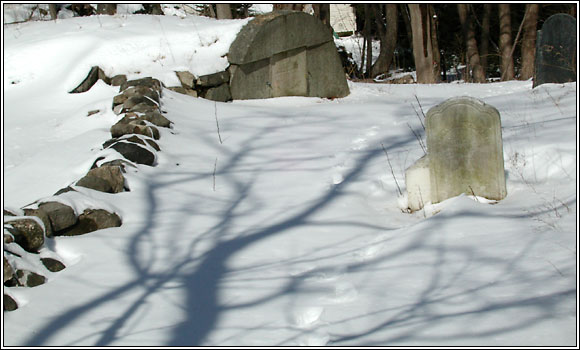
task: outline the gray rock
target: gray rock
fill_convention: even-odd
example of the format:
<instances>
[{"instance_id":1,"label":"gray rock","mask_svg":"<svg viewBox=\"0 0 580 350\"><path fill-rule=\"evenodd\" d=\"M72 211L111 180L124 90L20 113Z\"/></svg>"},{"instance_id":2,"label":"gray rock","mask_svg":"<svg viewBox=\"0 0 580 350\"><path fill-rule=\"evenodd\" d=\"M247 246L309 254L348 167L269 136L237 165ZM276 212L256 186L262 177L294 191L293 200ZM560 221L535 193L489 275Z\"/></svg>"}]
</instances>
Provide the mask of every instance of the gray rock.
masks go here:
<instances>
[{"instance_id":1,"label":"gray rock","mask_svg":"<svg viewBox=\"0 0 580 350\"><path fill-rule=\"evenodd\" d=\"M108 193L118 193L123 191L124 187L124 178L120 167L112 166L102 166L90 170L87 174L76 183L76 185Z\"/></svg>"},{"instance_id":2,"label":"gray rock","mask_svg":"<svg viewBox=\"0 0 580 350\"><path fill-rule=\"evenodd\" d=\"M196 78L193 74L188 71L177 71L176 74L181 83L184 88L194 89L195 85Z\"/></svg>"},{"instance_id":3,"label":"gray rock","mask_svg":"<svg viewBox=\"0 0 580 350\"><path fill-rule=\"evenodd\" d=\"M39 205L38 208L47 214L49 218L54 235L58 231L63 230L74 225L78 221L74 211L70 206L63 204L59 202L46 202Z\"/></svg>"},{"instance_id":4,"label":"gray rock","mask_svg":"<svg viewBox=\"0 0 580 350\"><path fill-rule=\"evenodd\" d=\"M197 85L204 87L215 87L227 83L229 83L230 75L229 71L225 71L219 72L212 74L201 76L197 79Z\"/></svg>"},{"instance_id":5,"label":"gray rock","mask_svg":"<svg viewBox=\"0 0 580 350\"><path fill-rule=\"evenodd\" d=\"M151 152L145 148L134 143L119 141L110 146L118 152L125 158L135 163L151 166L155 163L155 155Z\"/></svg>"},{"instance_id":6,"label":"gray rock","mask_svg":"<svg viewBox=\"0 0 580 350\"><path fill-rule=\"evenodd\" d=\"M32 288L43 284L46 282L46 278L43 276L34 272L25 270L20 270L20 269L16 271L16 277L20 285Z\"/></svg>"},{"instance_id":7,"label":"gray rock","mask_svg":"<svg viewBox=\"0 0 580 350\"><path fill-rule=\"evenodd\" d=\"M11 220L6 222L4 228L13 235L15 243L21 246L25 250L29 252L36 253L41 248L44 243L44 236L45 236L43 228L37 221L31 218L24 218L22 219Z\"/></svg>"},{"instance_id":8,"label":"gray rock","mask_svg":"<svg viewBox=\"0 0 580 350\"><path fill-rule=\"evenodd\" d=\"M126 75L116 75L111 78L111 85L114 86L119 86L126 82L127 80L127 79Z\"/></svg>"},{"instance_id":9,"label":"gray rock","mask_svg":"<svg viewBox=\"0 0 580 350\"><path fill-rule=\"evenodd\" d=\"M40 209L31 209L25 208L24 212L26 216L33 216L37 217L43 222L45 230L45 236L49 238L53 236L53 232L52 225L49 218L48 214L44 211Z\"/></svg>"},{"instance_id":10,"label":"gray rock","mask_svg":"<svg viewBox=\"0 0 580 350\"><path fill-rule=\"evenodd\" d=\"M223 84L217 87L209 88L205 94L204 93L204 98L215 101L222 102L227 102L232 100L232 97L229 86L228 84Z\"/></svg>"},{"instance_id":11,"label":"gray rock","mask_svg":"<svg viewBox=\"0 0 580 350\"><path fill-rule=\"evenodd\" d=\"M131 112L142 113L146 113L151 112L160 111L159 107L146 103L140 103L138 104L133 106L129 108L125 107L120 111L123 113Z\"/></svg>"},{"instance_id":12,"label":"gray rock","mask_svg":"<svg viewBox=\"0 0 580 350\"><path fill-rule=\"evenodd\" d=\"M87 76L76 88L68 93L82 93L87 91L101 78L105 83L110 84L110 80L105 74L99 66L93 66L89 72Z\"/></svg>"},{"instance_id":13,"label":"gray rock","mask_svg":"<svg viewBox=\"0 0 580 350\"><path fill-rule=\"evenodd\" d=\"M47 269L52 272L57 272L62 270L66 268L66 266L61 262L55 259L51 258L41 258L40 260Z\"/></svg>"},{"instance_id":14,"label":"gray rock","mask_svg":"<svg viewBox=\"0 0 580 350\"><path fill-rule=\"evenodd\" d=\"M194 97L198 97L198 94L196 90L188 88L180 87L168 87L168 89L176 92Z\"/></svg>"},{"instance_id":15,"label":"gray rock","mask_svg":"<svg viewBox=\"0 0 580 350\"><path fill-rule=\"evenodd\" d=\"M156 127L148 125L143 120L139 119L132 120L122 119L117 123L112 126L110 130L113 138L121 137L121 136L129 134L138 134L147 136L152 137L155 139L159 139L159 131Z\"/></svg>"},{"instance_id":16,"label":"gray rock","mask_svg":"<svg viewBox=\"0 0 580 350\"><path fill-rule=\"evenodd\" d=\"M63 231L59 232L59 235L64 236L73 236L80 235L106 228L121 226L122 222L120 218L117 214L108 212L108 211L101 209L88 209L79 215L78 222L75 226Z\"/></svg>"},{"instance_id":17,"label":"gray rock","mask_svg":"<svg viewBox=\"0 0 580 350\"><path fill-rule=\"evenodd\" d=\"M168 128L171 126L171 121L167 119L167 118L160 113L156 111L152 111L144 114L138 117L139 119L148 121L156 126Z\"/></svg>"},{"instance_id":18,"label":"gray rock","mask_svg":"<svg viewBox=\"0 0 580 350\"><path fill-rule=\"evenodd\" d=\"M3 256L4 266L4 272L3 283L13 278L14 271L12 267L7 260L6 257Z\"/></svg>"},{"instance_id":19,"label":"gray rock","mask_svg":"<svg viewBox=\"0 0 580 350\"><path fill-rule=\"evenodd\" d=\"M17 309L18 309L18 305L14 299L10 296L6 294L5 293L3 299L4 305L3 307L4 311L13 311Z\"/></svg>"},{"instance_id":20,"label":"gray rock","mask_svg":"<svg viewBox=\"0 0 580 350\"><path fill-rule=\"evenodd\" d=\"M132 86L145 86L153 89L161 93L163 85L159 80L150 77L146 77L141 79L131 80L121 84L120 89L121 92Z\"/></svg>"}]
</instances>

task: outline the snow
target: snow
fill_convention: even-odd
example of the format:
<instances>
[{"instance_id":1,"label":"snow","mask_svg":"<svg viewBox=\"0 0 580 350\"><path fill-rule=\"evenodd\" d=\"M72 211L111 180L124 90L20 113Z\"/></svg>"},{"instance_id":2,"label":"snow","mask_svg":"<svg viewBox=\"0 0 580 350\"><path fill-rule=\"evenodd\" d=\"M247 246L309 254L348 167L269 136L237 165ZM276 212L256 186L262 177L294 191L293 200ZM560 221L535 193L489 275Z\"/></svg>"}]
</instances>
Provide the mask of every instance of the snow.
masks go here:
<instances>
[{"instance_id":1,"label":"snow","mask_svg":"<svg viewBox=\"0 0 580 350\"><path fill-rule=\"evenodd\" d=\"M47 276L48 283L34 288L4 288L19 304L19 310L3 313L4 346L495 346L577 346L577 146L576 83L542 85L532 90L531 80L483 84L393 85L348 82L352 93L343 99L292 97L217 103L164 90L163 107L174 128L162 129L156 167L127 168L125 176L131 191L111 195L78 187L79 193L52 194L82 177L98 157L107 154L100 145L110 137L109 129L119 118L109 109L118 89L100 82L84 94L67 94L83 79L92 65L100 65L108 75L129 73L131 78L153 76L171 84L174 70L190 70L198 75L224 66L222 56L245 20L219 21L199 17L115 15L4 25L3 102L3 207L17 209L35 201L59 198L79 211L93 206L118 212L124 225L74 237L51 238L39 255L59 258L68 268L51 274L26 252L21 263ZM501 115L508 196L497 203L462 194L414 213L405 212L404 171L424 154L412 130L425 140L420 113L455 96L471 96L497 108ZM394 178L382 147L388 151ZM97 109L101 112L87 117L87 112Z\"/></svg>"}]
</instances>

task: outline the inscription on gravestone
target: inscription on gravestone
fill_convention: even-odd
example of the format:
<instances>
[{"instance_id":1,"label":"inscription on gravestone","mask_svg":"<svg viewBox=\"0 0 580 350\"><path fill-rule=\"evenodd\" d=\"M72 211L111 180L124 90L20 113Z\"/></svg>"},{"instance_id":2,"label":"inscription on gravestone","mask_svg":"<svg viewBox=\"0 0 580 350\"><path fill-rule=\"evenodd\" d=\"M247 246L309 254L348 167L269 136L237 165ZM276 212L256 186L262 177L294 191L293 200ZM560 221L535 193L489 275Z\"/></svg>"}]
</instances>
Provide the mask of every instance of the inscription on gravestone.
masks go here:
<instances>
[{"instance_id":1,"label":"inscription on gravestone","mask_svg":"<svg viewBox=\"0 0 580 350\"><path fill-rule=\"evenodd\" d=\"M430 109L426 117L426 129L429 161L430 191L432 203L437 203L463 193L495 200L503 199L507 195L504 168L500 114L495 108L477 99L469 97L459 97L450 99Z\"/></svg>"},{"instance_id":2,"label":"inscription on gravestone","mask_svg":"<svg viewBox=\"0 0 580 350\"><path fill-rule=\"evenodd\" d=\"M549 17L545 22L541 30L537 32L536 48L535 69L533 83L533 87L546 83L562 83L576 81L576 19L570 15L564 14L557 14Z\"/></svg>"}]
</instances>

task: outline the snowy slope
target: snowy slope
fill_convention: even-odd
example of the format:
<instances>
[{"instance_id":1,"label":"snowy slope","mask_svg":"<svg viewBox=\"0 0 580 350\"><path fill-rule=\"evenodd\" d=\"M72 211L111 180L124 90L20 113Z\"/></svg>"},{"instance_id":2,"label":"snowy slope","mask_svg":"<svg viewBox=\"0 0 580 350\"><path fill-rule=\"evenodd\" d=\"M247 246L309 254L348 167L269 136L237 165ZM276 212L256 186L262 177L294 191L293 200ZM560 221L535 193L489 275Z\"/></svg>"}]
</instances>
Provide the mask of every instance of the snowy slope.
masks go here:
<instances>
[{"instance_id":1,"label":"snowy slope","mask_svg":"<svg viewBox=\"0 0 580 350\"><path fill-rule=\"evenodd\" d=\"M446 346L568 346L577 344L577 148L576 83L544 85L532 90L531 81L484 84L398 85L350 83L351 95L339 100L294 97L217 103L164 90L163 107L175 127L161 130L157 166L141 166L125 175L132 191L112 195L78 188L92 200L105 202L122 215L124 225L76 237L57 237L41 254L57 254L68 267L60 273L47 273L49 283L33 288L3 288L21 304L19 310L4 313L4 346L229 346L315 345ZM174 70L193 70L218 63L199 57L200 65L186 65L205 49L212 58L228 51L223 28L239 28L241 21L216 21L194 17L102 16L45 23L26 23L4 27L4 206L18 208L51 194L82 176L101 152L100 144L109 138L108 128L119 119L109 108L116 89L100 83L84 94L67 95L93 64L101 65L109 75L139 70L138 76L152 76L167 81ZM424 154L413 131L425 138L420 122L421 114L447 98L464 95L477 97L501 111L508 197L492 206L481 199L462 195L411 214L404 211L404 170ZM196 30L186 50L176 43ZM127 42L139 43L139 49L123 51ZM115 40L105 41L105 32L115 33ZM87 117L88 110L101 109L100 113ZM382 146L389 154L393 175ZM155 54L167 56L155 62Z\"/></svg>"}]
</instances>

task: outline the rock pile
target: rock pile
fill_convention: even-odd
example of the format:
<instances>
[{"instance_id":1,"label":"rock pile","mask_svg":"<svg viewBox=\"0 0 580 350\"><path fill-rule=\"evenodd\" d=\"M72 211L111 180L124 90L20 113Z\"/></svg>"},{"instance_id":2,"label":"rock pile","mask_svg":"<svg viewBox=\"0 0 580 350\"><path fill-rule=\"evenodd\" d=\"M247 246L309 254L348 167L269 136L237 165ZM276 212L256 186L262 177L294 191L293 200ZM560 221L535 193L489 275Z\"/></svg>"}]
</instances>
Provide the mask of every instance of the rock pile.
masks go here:
<instances>
[{"instance_id":1,"label":"rock pile","mask_svg":"<svg viewBox=\"0 0 580 350\"><path fill-rule=\"evenodd\" d=\"M99 79L112 80L120 86L120 94L113 99L112 109L115 113L125 115L110 129L112 138L103 143L103 150L113 149L121 157L109 161L107 157L97 157L88 173L73 184L56 192L52 197L43 199L17 210L4 210L4 287L24 286L34 287L45 283L49 274L60 271L66 267L52 251L43 248L47 239L57 236L77 236L102 229L121 226L122 220L118 214L104 209L86 208L78 209L73 203L78 203L78 196L83 196L78 187L113 194L129 190L123 175L128 167L136 168L138 164L154 166L156 161L156 152L161 150L156 142L160 137L159 128L170 128L172 123L162 115L161 106L162 84L158 79L146 78L129 81L118 76L111 79L107 78L98 67L94 67L86 80L70 93L86 92ZM4 311L11 311L18 308L18 303L9 295L4 293Z\"/></svg>"}]
</instances>

